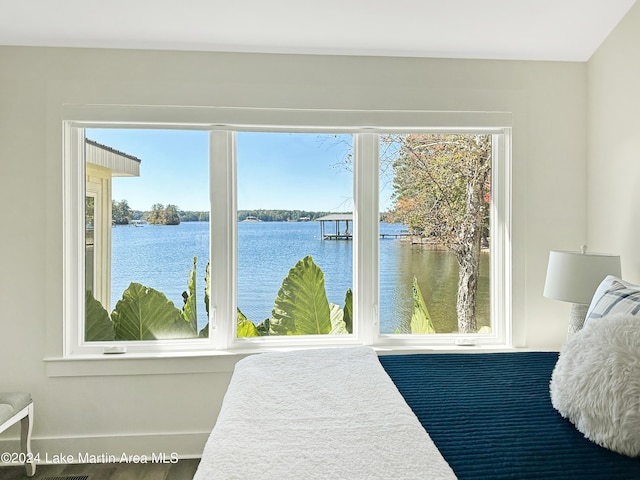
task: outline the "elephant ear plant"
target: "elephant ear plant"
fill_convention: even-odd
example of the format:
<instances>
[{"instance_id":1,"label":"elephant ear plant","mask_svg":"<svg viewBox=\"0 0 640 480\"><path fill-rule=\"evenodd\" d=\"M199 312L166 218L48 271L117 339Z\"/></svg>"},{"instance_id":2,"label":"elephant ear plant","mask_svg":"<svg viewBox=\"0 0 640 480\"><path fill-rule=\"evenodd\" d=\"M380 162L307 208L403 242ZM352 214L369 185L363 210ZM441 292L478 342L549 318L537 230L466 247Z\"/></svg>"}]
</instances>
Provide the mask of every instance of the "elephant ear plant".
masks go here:
<instances>
[{"instance_id":1,"label":"elephant ear plant","mask_svg":"<svg viewBox=\"0 0 640 480\"><path fill-rule=\"evenodd\" d=\"M436 333L433 323L420 290L416 276L413 279L412 289L414 304L410 324L411 333L416 334L432 334Z\"/></svg>"},{"instance_id":2,"label":"elephant ear plant","mask_svg":"<svg viewBox=\"0 0 640 480\"><path fill-rule=\"evenodd\" d=\"M149 287L133 282L129 286L123 293L111 314L93 297L91 291L87 290L85 298L86 311L85 334L85 341L134 341L191 338L198 337L196 301L196 258L193 259L193 267L190 273L187 291L183 292L184 305L182 310L178 309L173 302L168 299L165 294Z\"/></svg>"},{"instance_id":3,"label":"elephant ear plant","mask_svg":"<svg viewBox=\"0 0 640 480\"><path fill-rule=\"evenodd\" d=\"M309 335L334 333L339 334L349 333L343 320L344 312L339 306L329 303L326 294L323 271L313 262L312 256L308 256L301 260L289 271L288 275L283 281L275 300L270 321L270 331L276 335Z\"/></svg>"},{"instance_id":4,"label":"elephant ear plant","mask_svg":"<svg viewBox=\"0 0 640 480\"><path fill-rule=\"evenodd\" d=\"M110 315L87 289L85 300L86 309L85 340L89 342L98 341L124 341L177 339L207 337L209 332L208 324L198 332L197 323L196 270L197 259L194 258L186 290L182 295L184 302L182 309L177 308L163 293L138 283L130 283ZM297 262L282 283L274 302L271 316L256 325L237 308L236 333L239 338L266 336L349 334L353 331L352 289L346 291L343 307L328 302L322 270L313 261L310 255ZM435 331L417 282L414 277L413 286L414 307L410 323L411 333L431 334ZM204 304L208 315L211 285L209 264L207 264L205 275Z\"/></svg>"}]
</instances>

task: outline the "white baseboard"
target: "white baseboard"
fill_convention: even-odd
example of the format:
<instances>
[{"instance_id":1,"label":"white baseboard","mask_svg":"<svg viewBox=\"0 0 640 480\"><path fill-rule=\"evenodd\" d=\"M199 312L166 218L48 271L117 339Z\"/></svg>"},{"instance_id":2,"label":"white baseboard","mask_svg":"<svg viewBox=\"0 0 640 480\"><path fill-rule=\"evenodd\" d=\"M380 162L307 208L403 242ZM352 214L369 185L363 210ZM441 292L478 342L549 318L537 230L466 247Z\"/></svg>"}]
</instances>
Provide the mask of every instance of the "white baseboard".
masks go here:
<instances>
[{"instance_id":1,"label":"white baseboard","mask_svg":"<svg viewBox=\"0 0 640 480\"><path fill-rule=\"evenodd\" d=\"M200 457L210 432L187 432L183 433L129 434L106 436L64 437L32 437L32 451L37 464L86 463L113 463L118 462L141 463L175 463L177 459L196 458ZM13 453L19 454L20 450L20 440L16 438L0 438L0 452ZM10 462L3 461L10 456L0 461L0 465L21 465L22 461Z\"/></svg>"}]
</instances>

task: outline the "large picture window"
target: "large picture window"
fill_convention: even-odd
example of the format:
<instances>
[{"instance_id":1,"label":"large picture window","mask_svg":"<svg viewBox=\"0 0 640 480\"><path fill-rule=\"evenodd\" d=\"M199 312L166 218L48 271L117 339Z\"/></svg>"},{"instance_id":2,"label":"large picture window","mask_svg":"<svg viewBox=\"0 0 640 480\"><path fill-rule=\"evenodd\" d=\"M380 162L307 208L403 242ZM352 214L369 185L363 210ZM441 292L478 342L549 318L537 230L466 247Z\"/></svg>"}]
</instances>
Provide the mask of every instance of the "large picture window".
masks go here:
<instances>
[{"instance_id":1,"label":"large picture window","mask_svg":"<svg viewBox=\"0 0 640 480\"><path fill-rule=\"evenodd\" d=\"M147 122L121 124L115 119L111 122L65 121L65 181L70 187L64 196L69 217L65 223L66 355L107 351L206 350L256 346L360 344L403 345L508 344L508 178L509 128L498 125L458 128L428 127L408 130L390 127L362 130L356 125L337 121L334 128L290 124L208 129L199 124L180 124L178 128Z\"/></svg>"}]
</instances>

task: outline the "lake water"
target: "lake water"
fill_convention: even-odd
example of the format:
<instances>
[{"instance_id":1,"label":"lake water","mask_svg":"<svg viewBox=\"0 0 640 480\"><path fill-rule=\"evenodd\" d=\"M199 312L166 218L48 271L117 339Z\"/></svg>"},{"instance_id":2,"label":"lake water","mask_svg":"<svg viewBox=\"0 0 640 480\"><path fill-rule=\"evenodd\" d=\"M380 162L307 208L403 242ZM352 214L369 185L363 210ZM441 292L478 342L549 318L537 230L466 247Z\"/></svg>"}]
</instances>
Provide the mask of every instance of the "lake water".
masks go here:
<instances>
[{"instance_id":1,"label":"lake water","mask_svg":"<svg viewBox=\"0 0 640 480\"><path fill-rule=\"evenodd\" d=\"M321 240L319 222L239 222L238 227L238 308L256 324L269 317L279 289L289 270L301 259L310 254L324 273L328 301L343 306L346 290L352 287L352 241ZM162 291L180 309L183 303L181 293L185 291L194 256L198 258L197 267L198 323L201 328L207 322L203 299L205 266L208 260L209 222L184 222L177 226L146 225L142 227L120 226L112 228L112 310L131 281ZM456 300L458 265L453 254L390 238L380 238L380 327L382 333L407 332L413 306L411 287L413 276L417 278L435 327L440 334L457 330ZM489 255L482 255L477 311L478 325L489 325ZM380 233L399 233L404 227L400 225L382 223Z\"/></svg>"}]
</instances>

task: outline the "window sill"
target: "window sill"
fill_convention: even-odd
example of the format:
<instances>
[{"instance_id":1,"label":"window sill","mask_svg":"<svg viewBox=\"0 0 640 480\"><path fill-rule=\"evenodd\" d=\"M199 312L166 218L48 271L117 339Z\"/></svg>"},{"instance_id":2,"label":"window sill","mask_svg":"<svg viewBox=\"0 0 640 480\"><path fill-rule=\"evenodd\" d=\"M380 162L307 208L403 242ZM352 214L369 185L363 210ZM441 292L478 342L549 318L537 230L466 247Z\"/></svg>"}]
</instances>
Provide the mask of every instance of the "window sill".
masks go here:
<instances>
[{"instance_id":1,"label":"window sill","mask_svg":"<svg viewBox=\"0 0 640 480\"><path fill-rule=\"evenodd\" d=\"M267 348L269 349L234 350L198 352L128 353L115 355L95 354L78 355L71 357L49 357L45 359L47 377L117 376L189 374L198 373L231 373L238 361L250 355L270 351L285 351L293 348ZM481 353L514 352L527 350L510 347L490 346L426 346L374 346L378 355L430 353L460 353L464 354Z\"/></svg>"},{"instance_id":2,"label":"window sill","mask_svg":"<svg viewBox=\"0 0 640 480\"><path fill-rule=\"evenodd\" d=\"M113 355L95 354L76 355L71 357L53 357L45 358L47 377L106 376L157 375L199 373L231 373L237 361L247 356L248 352L218 351L210 352L130 353Z\"/></svg>"}]
</instances>

